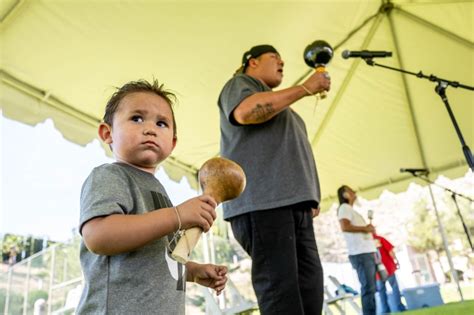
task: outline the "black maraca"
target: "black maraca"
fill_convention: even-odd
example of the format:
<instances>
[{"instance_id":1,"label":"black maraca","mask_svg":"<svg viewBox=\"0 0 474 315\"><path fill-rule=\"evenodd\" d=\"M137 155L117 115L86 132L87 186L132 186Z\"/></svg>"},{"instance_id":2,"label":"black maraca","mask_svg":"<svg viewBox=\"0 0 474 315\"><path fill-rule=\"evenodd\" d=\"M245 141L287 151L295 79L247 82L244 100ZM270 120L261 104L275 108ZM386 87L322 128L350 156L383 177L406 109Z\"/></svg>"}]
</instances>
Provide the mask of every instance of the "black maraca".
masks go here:
<instances>
[{"instance_id":1,"label":"black maraca","mask_svg":"<svg viewBox=\"0 0 474 315\"><path fill-rule=\"evenodd\" d=\"M326 72L326 65L329 63L333 56L333 49L330 44L323 40L316 40L305 48L304 53L304 58L305 62L309 67L314 68L316 72ZM326 92L322 91L324 92L319 93L320 98L322 99L326 97Z\"/></svg>"}]
</instances>

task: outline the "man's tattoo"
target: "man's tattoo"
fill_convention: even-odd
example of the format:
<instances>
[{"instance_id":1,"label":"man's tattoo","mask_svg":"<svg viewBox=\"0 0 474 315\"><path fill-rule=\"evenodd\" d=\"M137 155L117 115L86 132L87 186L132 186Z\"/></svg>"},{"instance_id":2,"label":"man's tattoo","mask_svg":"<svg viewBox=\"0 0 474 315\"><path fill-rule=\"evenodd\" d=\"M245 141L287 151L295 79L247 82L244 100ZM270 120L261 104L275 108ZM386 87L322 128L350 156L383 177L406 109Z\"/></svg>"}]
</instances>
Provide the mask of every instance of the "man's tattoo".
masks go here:
<instances>
[{"instance_id":1,"label":"man's tattoo","mask_svg":"<svg viewBox=\"0 0 474 315\"><path fill-rule=\"evenodd\" d=\"M265 121L271 117L272 117L275 112L272 103L269 103L265 104L256 104L255 108L252 109L251 113L251 117L253 117L256 121L261 122Z\"/></svg>"}]
</instances>

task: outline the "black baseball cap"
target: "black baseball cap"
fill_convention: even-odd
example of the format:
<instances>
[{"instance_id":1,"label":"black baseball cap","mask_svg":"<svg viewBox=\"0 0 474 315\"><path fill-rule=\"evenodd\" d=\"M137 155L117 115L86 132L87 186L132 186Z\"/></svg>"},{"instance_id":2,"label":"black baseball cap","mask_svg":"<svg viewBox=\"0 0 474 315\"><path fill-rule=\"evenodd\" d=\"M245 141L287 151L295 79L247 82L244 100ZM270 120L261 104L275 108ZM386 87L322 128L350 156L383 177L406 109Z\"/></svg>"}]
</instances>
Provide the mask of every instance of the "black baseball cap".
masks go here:
<instances>
[{"instance_id":1,"label":"black baseball cap","mask_svg":"<svg viewBox=\"0 0 474 315\"><path fill-rule=\"evenodd\" d=\"M265 53L275 53L279 54L278 52L273 46L269 45L260 45L252 47L249 51L248 51L243 54L242 61L242 66L244 71L248 64L248 61L252 58L256 58Z\"/></svg>"}]
</instances>

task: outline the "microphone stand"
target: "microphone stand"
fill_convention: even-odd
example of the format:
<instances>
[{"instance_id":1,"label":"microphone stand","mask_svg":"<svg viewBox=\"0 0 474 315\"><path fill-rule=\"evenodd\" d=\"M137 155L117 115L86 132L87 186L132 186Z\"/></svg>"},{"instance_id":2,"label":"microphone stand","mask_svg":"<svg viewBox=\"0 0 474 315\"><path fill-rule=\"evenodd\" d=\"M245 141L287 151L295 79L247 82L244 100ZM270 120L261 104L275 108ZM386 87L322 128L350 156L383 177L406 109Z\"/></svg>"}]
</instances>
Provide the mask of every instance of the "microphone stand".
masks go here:
<instances>
[{"instance_id":1,"label":"microphone stand","mask_svg":"<svg viewBox=\"0 0 474 315\"><path fill-rule=\"evenodd\" d=\"M374 62L372 58L363 58L368 65L373 66L377 66L388 69L416 76L416 77L421 78L427 79L433 82L437 82L437 86L435 87L435 91L441 98L445 105L447 110L455 129L461 143L463 152L468 165L471 170L474 171L474 159L469 147L466 143L459 127L449 104L449 102L445 92L447 87L450 86L457 88L460 87L469 90L474 91L474 87L465 85L460 83L456 81L450 81L445 79L439 78L434 75L426 76L420 71L416 73L380 64Z\"/></svg>"},{"instance_id":2,"label":"microphone stand","mask_svg":"<svg viewBox=\"0 0 474 315\"><path fill-rule=\"evenodd\" d=\"M415 172L409 172L413 176L419 178L429 183L428 187L432 201L434 210L438 224L439 229L448 261L450 268L452 278L456 284L461 301L464 301L464 299L461 287L459 283L458 275L455 270L448 244L446 234L439 214L433 192L430 184L436 184L427 178L428 172L424 173L425 177L421 176ZM472 244L471 247L472 250Z\"/></svg>"},{"instance_id":3,"label":"microphone stand","mask_svg":"<svg viewBox=\"0 0 474 315\"><path fill-rule=\"evenodd\" d=\"M421 176L426 174L425 173L421 174L422 173L418 174L415 172L410 172L413 176L419 178L428 183L439 187L451 193L451 196L455 204L457 211L457 213L460 219L469 244L472 251L474 252L474 249L469 230L465 222L457 201L456 196L462 197L466 199L471 202L474 202L474 200L473 199L469 197L456 192L448 188L438 184L432 181L426 176ZM426 175L428 174L427 172Z\"/></svg>"}]
</instances>

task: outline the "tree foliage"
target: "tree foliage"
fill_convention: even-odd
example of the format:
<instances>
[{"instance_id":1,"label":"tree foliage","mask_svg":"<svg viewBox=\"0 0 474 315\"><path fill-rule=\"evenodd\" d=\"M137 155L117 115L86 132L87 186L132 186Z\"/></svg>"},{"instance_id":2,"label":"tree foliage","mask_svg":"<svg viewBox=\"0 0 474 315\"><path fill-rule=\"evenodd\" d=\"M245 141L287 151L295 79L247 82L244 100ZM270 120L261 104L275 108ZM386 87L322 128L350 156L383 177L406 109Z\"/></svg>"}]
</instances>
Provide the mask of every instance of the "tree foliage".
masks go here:
<instances>
[{"instance_id":1,"label":"tree foliage","mask_svg":"<svg viewBox=\"0 0 474 315\"><path fill-rule=\"evenodd\" d=\"M413 214L412 219L407 228L409 234L408 243L419 251L423 251L434 250L439 253L444 252L444 247L438 222L436 218L436 213L429 194L425 194L418 200L414 202L412 210ZM453 201L450 193L445 192L438 195L436 199L436 205L442 226L446 234L448 244L452 245L455 240L460 240L465 248L469 248L467 237L463 227L461 219L458 213L456 205ZM470 205L466 202L458 200L459 208L464 221L467 227L473 226L474 222L470 210Z\"/></svg>"}]
</instances>

